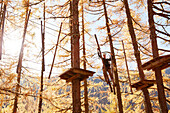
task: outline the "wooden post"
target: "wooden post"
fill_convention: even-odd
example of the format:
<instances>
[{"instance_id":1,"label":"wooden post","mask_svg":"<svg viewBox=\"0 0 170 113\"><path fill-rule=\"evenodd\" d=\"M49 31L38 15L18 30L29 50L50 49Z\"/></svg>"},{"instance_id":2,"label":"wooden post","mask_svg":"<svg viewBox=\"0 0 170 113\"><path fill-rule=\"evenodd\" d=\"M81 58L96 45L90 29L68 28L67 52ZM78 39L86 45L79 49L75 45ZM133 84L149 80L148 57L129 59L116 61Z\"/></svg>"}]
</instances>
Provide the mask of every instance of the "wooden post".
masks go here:
<instances>
[{"instance_id":1,"label":"wooden post","mask_svg":"<svg viewBox=\"0 0 170 113\"><path fill-rule=\"evenodd\" d=\"M126 55L124 44L123 39L122 41L123 51L125 59L126 68L128 76L130 89L131 91L132 94L133 92L131 85L131 78L130 77L128 65Z\"/></svg>"},{"instance_id":2,"label":"wooden post","mask_svg":"<svg viewBox=\"0 0 170 113\"><path fill-rule=\"evenodd\" d=\"M41 79L40 92L39 102L38 113L41 113L42 105L42 99L43 85L43 77L45 69L44 67L46 66L43 64L45 64L44 61L45 63L44 58L45 60L44 55L44 46L45 48L44 42L44 38L45 38L44 34L45 30L44 32L42 22L41 20L41 31L42 45L42 64L41 75Z\"/></svg>"},{"instance_id":3,"label":"wooden post","mask_svg":"<svg viewBox=\"0 0 170 113\"><path fill-rule=\"evenodd\" d=\"M138 49L137 40L136 42L136 37L132 21L129 7L128 2L127 0L123 0L124 4L127 17L127 21L129 32L131 37L134 50L134 54L136 59L139 73L140 77L140 78L143 82L145 76L141 65L140 52ZM151 104L148 90L146 89L148 88L143 88L142 91L143 91L144 99L145 109L147 113L153 113Z\"/></svg>"},{"instance_id":4,"label":"wooden post","mask_svg":"<svg viewBox=\"0 0 170 113\"><path fill-rule=\"evenodd\" d=\"M56 45L53 59L50 71L48 79L50 79L50 78L52 71L55 59L58 46L60 34L61 33L62 23L61 23L59 32L57 41Z\"/></svg>"},{"instance_id":5,"label":"wooden post","mask_svg":"<svg viewBox=\"0 0 170 113\"><path fill-rule=\"evenodd\" d=\"M43 37L42 35L42 45L43 43L42 48L43 46L42 50L43 48L42 52L44 53L42 53L43 57L42 56L43 60L42 58L43 66L43 71L45 71L45 57L44 56L45 52L44 54L45 46L45 40L44 42L45 38L45 9L46 11L45 6L45 1L44 4L43 17L44 27L42 28L43 32L42 31L43 35L42 33Z\"/></svg>"},{"instance_id":6,"label":"wooden post","mask_svg":"<svg viewBox=\"0 0 170 113\"><path fill-rule=\"evenodd\" d=\"M157 57L159 56L157 42L157 36L155 30L156 30L154 22L154 20L153 15L154 17L153 7L152 9L153 5L152 0L147 0L148 8L148 15L149 19L148 17L150 32L150 36L152 47L153 58ZM168 113L168 110L166 100L164 88L163 81L162 77L161 68L158 67L154 69L155 71L156 82L157 84L158 98L161 110L162 113Z\"/></svg>"},{"instance_id":7,"label":"wooden post","mask_svg":"<svg viewBox=\"0 0 170 113\"><path fill-rule=\"evenodd\" d=\"M14 105L13 109L13 113L17 113L17 109L18 99L18 95L20 94L18 94L20 86L21 71L22 65L23 53L24 49L24 45L26 33L28 22L31 10L28 12L28 8L27 6L26 12L25 23L24 28L23 39L20 52L19 59L17 67L17 75L18 73L17 80L16 91L17 93L15 95Z\"/></svg>"},{"instance_id":8,"label":"wooden post","mask_svg":"<svg viewBox=\"0 0 170 113\"><path fill-rule=\"evenodd\" d=\"M109 20L108 19L106 7L105 0L103 0L104 13L106 22L107 31L109 39L110 45L111 54L112 58L113 72L115 76L115 81L117 93L118 104L119 110L120 113L123 113L123 108L121 96L121 92L120 89L119 80L117 68L116 60L114 51L113 47L112 38L109 25Z\"/></svg>"},{"instance_id":9,"label":"wooden post","mask_svg":"<svg viewBox=\"0 0 170 113\"><path fill-rule=\"evenodd\" d=\"M80 36L79 31L79 19L78 14L79 16L78 6L79 0L72 0L72 18L73 16L72 21L72 35L71 33L72 37L72 51L71 49L72 55L72 67L75 68L80 68L80 63L79 48L79 40ZM74 79L72 82L72 90L73 106L73 113L79 113L81 112L81 108L80 93L80 80L78 79Z\"/></svg>"},{"instance_id":10,"label":"wooden post","mask_svg":"<svg viewBox=\"0 0 170 113\"><path fill-rule=\"evenodd\" d=\"M38 109L38 113L41 113L42 105L42 101L43 101L42 97L43 89L43 79L45 68L45 56L44 58L45 50L45 2L44 5L43 15L44 27L41 20L41 31L42 45L42 62L41 77L40 91L39 104Z\"/></svg>"}]
</instances>

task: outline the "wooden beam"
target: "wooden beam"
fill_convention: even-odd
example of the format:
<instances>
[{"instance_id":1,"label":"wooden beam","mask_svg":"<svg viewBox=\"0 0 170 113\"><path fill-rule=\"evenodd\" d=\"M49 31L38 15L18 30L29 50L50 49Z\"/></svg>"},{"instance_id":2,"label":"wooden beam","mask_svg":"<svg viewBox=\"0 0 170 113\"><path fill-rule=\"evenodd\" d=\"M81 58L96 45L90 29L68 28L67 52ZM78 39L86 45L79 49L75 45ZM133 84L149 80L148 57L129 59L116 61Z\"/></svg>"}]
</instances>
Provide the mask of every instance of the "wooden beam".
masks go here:
<instances>
[{"instance_id":1,"label":"wooden beam","mask_svg":"<svg viewBox=\"0 0 170 113\"><path fill-rule=\"evenodd\" d=\"M143 83L146 84L156 84L156 80L144 80Z\"/></svg>"},{"instance_id":2,"label":"wooden beam","mask_svg":"<svg viewBox=\"0 0 170 113\"><path fill-rule=\"evenodd\" d=\"M50 79L50 77L52 73L54 63L55 59L58 46L59 42L60 34L61 34L62 22L60 25L60 28L58 36L57 42L55 46L55 50L53 59L50 71L48 79Z\"/></svg>"},{"instance_id":3,"label":"wooden beam","mask_svg":"<svg viewBox=\"0 0 170 113\"><path fill-rule=\"evenodd\" d=\"M80 79L83 81L86 80L90 77L88 76L86 76Z\"/></svg>"},{"instance_id":4,"label":"wooden beam","mask_svg":"<svg viewBox=\"0 0 170 113\"><path fill-rule=\"evenodd\" d=\"M154 59L153 59L146 63L142 65L143 70L146 70L144 69L148 70L153 69L157 67L160 67L165 61L167 63L170 62L170 57L159 57L161 58L158 57ZM159 58L159 59L158 60L158 58ZM167 62L167 61L168 61L169 62Z\"/></svg>"},{"instance_id":5,"label":"wooden beam","mask_svg":"<svg viewBox=\"0 0 170 113\"><path fill-rule=\"evenodd\" d=\"M155 80L142 80L144 81L140 81L132 85L132 87L138 89L136 90L140 90L144 88L148 88L154 85L156 82Z\"/></svg>"},{"instance_id":6,"label":"wooden beam","mask_svg":"<svg viewBox=\"0 0 170 113\"><path fill-rule=\"evenodd\" d=\"M73 76L76 75L70 72L68 72L67 74L70 78L70 76Z\"/></svg>"},{"instance_id":7,"label":"wooden beam","mask_svg":"<svg viewBox=\"0 0 170 113\"><path fill-rule=\"evenodd\" d=\"M73 76L66 80L67 83L73 81L75 79L76 79L82 75L79 74L77 74Z\"/></svg>"},{"instance_id":8,"label":"wooden beam","mask_svg":"<svg viewBox=\"0 0 170 113\"><path fill-rule=\"evenodd\" d=\"M147 84L144 84L138 87L135 88L138 90L140 90L148 86Z\"/></svg>"},{"instance_id":9,"label":"wooden beam","mask_svg":"<svg viewBox=\"0 0 170 113\"><path fill-rule=\"evenodd\" d=\"M81 69L75 69L77 68L73 69L72 73L73 72L74 73L78 73L82 75L89 76L91 76L95 73L93 72Z\"/></svg>"},{"instance_id":10,"label":"wooden beam","mask_svg":"<svg viewBox=\"0 0 170 113\"><path fill-rule=\"evenodd\" d=\"M70 69L66 71L59 76L61 79L65 79L66 80L71 77L74 76L76 75L74 74L80 74L83 81L84 78L89 78L87 77L92 76L95 72L90 71L78 68L70 68Z\"/></svg>"}]
</instances>

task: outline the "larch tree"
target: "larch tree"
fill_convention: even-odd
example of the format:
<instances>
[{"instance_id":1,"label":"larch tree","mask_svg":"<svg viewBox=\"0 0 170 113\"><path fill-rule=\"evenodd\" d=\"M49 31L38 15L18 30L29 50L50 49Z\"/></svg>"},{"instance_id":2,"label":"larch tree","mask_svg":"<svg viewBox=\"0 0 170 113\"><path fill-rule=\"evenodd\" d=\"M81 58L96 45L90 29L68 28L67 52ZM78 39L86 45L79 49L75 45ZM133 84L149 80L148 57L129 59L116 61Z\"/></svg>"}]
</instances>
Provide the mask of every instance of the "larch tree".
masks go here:
<instances>
[{"instance_id":1,"label":"larch tree","mask_svg":"<svg viewBox=\"0 0 170 113\"><path fill-rule=\"evenodd\" d=\"M159 33L163 34L167 36L170 36L170 35L166 30L164 27L165 26L162 26L164 31L157 30L155 26L154 15L157 15L162 17L168 20L169 19L170 19L168 16L168 12L169 14L170 12L169 13L166 9L165 10L163 5L160 5L163 7L159 8L159 6L154 5L154 3L152 0L147 0L148 10L148 17L150 33L150 36L152 47L153 58L159 57L158 46L157 41L157 37L156 30ZM158 98L161 110L162 113L168 113L168 109L167 107L165 93L164 89L163 80L162 76L161 69L162 68L158 67L154 69L155 73L156 81L157 84ZM159 11L163 11L160 13L158 13L153 10L155 9ZM163 2L155 2L155 3L162 4ZM165 3L169 3L167 2L165 2Z\"/></svg>"},{"instance_id":2,"label":"larch tree","mask_svg":"<svg viewBox=\"0 0 170 113\"><path fill-rule=\"evenodd\" d=\"M122 1L124 2L126 13L127 17L127 21L129 32L130 36L131 35L133 47L134 49L134 53L136 60L137 64L140 77L141 80L144 80L145 78L145 76L143 70L141 66L142 66L140 55L140 51L138 50L138 46L135 33L134 30L134 29L131 16L129 7L128 2L127 0ZM145 108L147 113L153 113L151 104L148 90L147 88L144 88L142 89L145 100Z\"/></svg>"}]
</instances>

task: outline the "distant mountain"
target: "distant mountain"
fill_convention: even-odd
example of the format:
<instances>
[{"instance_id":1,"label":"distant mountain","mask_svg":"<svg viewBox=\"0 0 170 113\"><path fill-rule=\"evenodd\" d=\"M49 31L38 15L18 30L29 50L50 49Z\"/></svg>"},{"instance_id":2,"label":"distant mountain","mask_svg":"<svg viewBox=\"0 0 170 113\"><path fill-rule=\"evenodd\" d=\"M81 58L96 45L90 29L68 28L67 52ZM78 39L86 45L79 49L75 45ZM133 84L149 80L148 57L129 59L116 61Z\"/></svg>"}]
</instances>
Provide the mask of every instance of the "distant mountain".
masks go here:
<instances>
[{"instance_id":1,"label":"distant mountain","mask_svg":"<svg viewBox=\"0 0 170 113\"><path fill-rule=\"evenodd\" d=\"M89 89L89 92L91 92L91 94L89 94L89 97L94 97L99 98L98 103L101 104L111 104L109 100L107 99L109 98L103 98L101 97L109 96L108 93L100 93L97 89L93 87L94 88ZM94 77L92 77L88 79L90 80L97 84L98 83L104 82L102 80ZM105 82L102 86L101 88L100 86L100 91L104 91L108 90L107 84ZM150 93L150 95L154 96L153 95L152 93L154 93L155 97L159 96L158 95L157 91L152 91L154 92ZM132 106L136 104L135 102L131 101L129 101L129 106L126 107L128 108L131 104ZM159 108L159 106L156 106L158 105L153 102L155 101L152 101L153 107L154 108ZM170 74L170 69L169 67L166 71L166 74ZM127 84L125 83L121 83L120 82L121 86L128 85L128 82ZM101 109L105 111L105 108L101 107L99 111L100 111L99 113L101 113L101 110ZM168 110L170 110L170 104L167 104ZM168 98L170 95L167 94L166 97ZM141 107L142 108L144 108L143 104ZM133 107L132 110L134 110ZM121 88L123 88L122 86ZM129 95L128 93L127 95Z\"/></svg>"},{"instance_id":2,"label":"distant mountain","mask_svg":"<svg viewBox=\"0 0 170 113\"><path fill-rule=\"evenodd\" d=\"M170 67L166 69L165 72L166 74L170 74Z\"/></svg>"}]
</instances>

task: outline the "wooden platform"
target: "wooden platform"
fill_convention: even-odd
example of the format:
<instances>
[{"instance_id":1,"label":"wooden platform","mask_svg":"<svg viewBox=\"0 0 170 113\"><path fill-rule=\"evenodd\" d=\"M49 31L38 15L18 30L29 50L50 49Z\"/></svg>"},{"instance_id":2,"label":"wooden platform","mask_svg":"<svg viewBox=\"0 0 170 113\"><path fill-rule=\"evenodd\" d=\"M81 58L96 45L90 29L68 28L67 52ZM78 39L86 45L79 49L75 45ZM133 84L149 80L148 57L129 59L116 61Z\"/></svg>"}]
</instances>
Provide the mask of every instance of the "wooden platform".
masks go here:
<instances>
[{"instance_id":1,"label":"wooden platform","mask_svg":"<svg viewBox=\"0 0 170 113\"><path fill-rule=\"evenodd\" d=\"M148 88L154 85L156 82L155 80L142 80L144 81L140 81L130 86L133 88L137 88L135 89L140 90L143 88Z\"/></svg>"},{"instance_id":2,"label":"wooden platform","mask_svg":"<svg viewBox=\"0 0 170 113\"><path fill-rule=\"evenodd\" d=\"M90 71L78 68L70 68L70 69L66 71L59 76L60 78L66 80L66 82L70 82L75 79L79 79L81 81L88 78L89 76L93 76L93 75L95 72Z\"/></svg>"},{"instance_id":3,"label":"wooden platform","mask_svg":"<svg viewBox=\"0 0 170 113\"><path fill-rule=\"evenodd\" d=\"M165 56L160 56L153 59L147 62L142 65L143 70L147 69L145 70L152 70L150 69L154 70L156 67L160 67L161 69L161 70L166 68L170 66L170 55L163 55Z\"/></svg>"}]
</instances>

